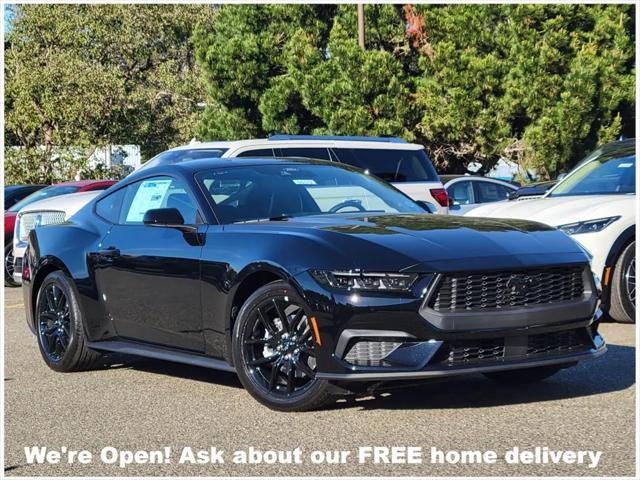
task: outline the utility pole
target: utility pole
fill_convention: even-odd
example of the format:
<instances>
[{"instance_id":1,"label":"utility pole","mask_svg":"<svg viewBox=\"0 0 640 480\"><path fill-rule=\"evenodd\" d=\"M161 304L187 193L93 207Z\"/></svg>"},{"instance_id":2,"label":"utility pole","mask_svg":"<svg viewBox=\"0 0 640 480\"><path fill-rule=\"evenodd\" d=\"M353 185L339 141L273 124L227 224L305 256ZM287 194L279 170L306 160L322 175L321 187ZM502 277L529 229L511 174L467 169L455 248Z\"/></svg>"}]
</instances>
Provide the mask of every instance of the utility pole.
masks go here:
<instances>
[{"instance_id":1,"label":"utility pole","mask_svg":"<svg viewBox=\"0 0 640 480\"><path fill-rule=\"evenodd\" d=\"M358 41L360 48L365 49L365 33L364 10L364 4L357 4L358 29Z\"/></svg>"}]
</instances>

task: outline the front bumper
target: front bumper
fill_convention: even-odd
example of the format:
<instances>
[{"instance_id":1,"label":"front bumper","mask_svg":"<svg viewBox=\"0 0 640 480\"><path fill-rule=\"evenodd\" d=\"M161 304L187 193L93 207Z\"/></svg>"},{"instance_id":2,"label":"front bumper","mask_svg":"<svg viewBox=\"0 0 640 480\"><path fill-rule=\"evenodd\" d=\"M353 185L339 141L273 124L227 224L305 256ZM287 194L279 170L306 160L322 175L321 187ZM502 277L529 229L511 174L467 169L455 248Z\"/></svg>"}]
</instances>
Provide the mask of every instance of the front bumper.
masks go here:
<instances>
[{"instance_id":1,"label":"front bumper","mask_svg":"<svg viewBox=\"0 0 640 480\"><path fill-rule=\"evenodd\" d=\"M18 283L22 283L23 258L25 254L28 244L27 242L14 241L13 247L14 263L14 271L13 276L14 280Z\"/></svg>"},{"instance_id":2,"label":"front bumper","mask_svg":"<svg viewBox=\"0 0 640 480\"><path fill-rule=\"evenodd\" d=\"M433 277L425 276L414 285L413 291L404 296L376 295L349 295L326 291L304 272L296 278L316 320L321 344L316 348L317 377L333 381L363 381L374 382L431 378L481 372L508 370L550 365L570 365L580 361L599 357L606 352L605 342L597 331L601 312L598 305L596 289L592 281L587 284L584 298L562 308L549 308L547 316L538 314L540 309L534 309L535 315L515 311L513 316L493 312L456 319L454 323L444 322L425 313L424 305Z\"/></svg>"}]
</instances>

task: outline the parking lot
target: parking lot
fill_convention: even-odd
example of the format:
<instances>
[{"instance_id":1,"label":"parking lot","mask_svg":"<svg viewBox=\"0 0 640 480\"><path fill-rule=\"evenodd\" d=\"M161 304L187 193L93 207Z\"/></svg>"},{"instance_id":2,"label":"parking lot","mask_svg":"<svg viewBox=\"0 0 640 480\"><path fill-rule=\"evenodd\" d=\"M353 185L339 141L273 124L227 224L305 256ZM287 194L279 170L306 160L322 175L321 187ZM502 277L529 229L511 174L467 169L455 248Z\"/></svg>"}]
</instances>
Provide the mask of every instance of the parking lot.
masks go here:
<instances>
[{"instance_id":1,"label":"parking lot","mask_svg":"<svg viewBox=\"0 0 640 480\"><path fill-rule=\"evenodd\" d=\"M442 381L352 402L340 402L325 411L289 414L273 412L258 404L242 389L235 375L186 366L132 358L120 359L108 370L60 375L48 369L40 358L36 342L25 324L20 289L5 289L4 331L5 351L5 474L25 476L100 475L178 475L183 476L224 475L254 476L261 475L422 475L487 475L546 475L633 476L635 464L635 333L633 325L605 324L601 329L610 347L604 358L577 366L535 386L499 386L479 376ZM511 465L499 460L496 465L380 465L351 462L341 465L235 465L179 465L174 461L169 464L130 466L124 469L96 462L89 464L27 465L23 447L38 446L90 450L96 455L105 445L127 450L171 448L179 452L186 446L201 448L215 446L228 452L253 447L265 450L353 450L363 446L421 446L426 453L432 446L442 450L492 450L501 453L516 446L526 450L544 446L554 450L599 450L603 452L598 468L590 469L585 465Z\"/></svg>"}]
</instances>

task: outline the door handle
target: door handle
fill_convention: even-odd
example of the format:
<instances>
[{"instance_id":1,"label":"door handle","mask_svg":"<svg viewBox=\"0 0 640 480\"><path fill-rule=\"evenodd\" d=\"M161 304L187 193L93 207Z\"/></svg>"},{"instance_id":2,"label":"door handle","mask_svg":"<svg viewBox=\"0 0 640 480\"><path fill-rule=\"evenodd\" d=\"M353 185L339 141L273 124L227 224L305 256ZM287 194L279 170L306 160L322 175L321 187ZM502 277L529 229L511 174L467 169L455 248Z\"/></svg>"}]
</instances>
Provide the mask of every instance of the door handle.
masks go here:
<instances>
[{"instance_id":1,"label":"door handle","mask_svg":"<svg viewBox=\"0 0 640 480\"><path fill-rule=\"evenodd\" d=\"M120 256L120 250L116 248L108 248L106 249L100 250L97 252L99 256L104 257L114 258Z\"/></svg>"}]
</instances>

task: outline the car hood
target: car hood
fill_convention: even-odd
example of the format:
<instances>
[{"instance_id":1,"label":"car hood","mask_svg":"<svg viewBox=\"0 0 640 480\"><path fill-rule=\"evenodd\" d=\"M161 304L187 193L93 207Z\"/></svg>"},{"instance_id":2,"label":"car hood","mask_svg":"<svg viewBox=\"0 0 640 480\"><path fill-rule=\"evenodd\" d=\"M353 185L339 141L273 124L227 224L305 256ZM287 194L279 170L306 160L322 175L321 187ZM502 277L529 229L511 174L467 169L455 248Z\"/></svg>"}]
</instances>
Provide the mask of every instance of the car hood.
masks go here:
<instances>
[{"instance_id":1,"label":"car hood","mask_svg":"<svg viewBox=\"0 0 640 480\"><path fill-rule=\"evenodd\" d=\"M300 217L289 220L227 225L224 229L229 232L247 232L278 235L277 239L282 248L322 248L325 252L317 256L340 268L374 268L383 271L456 271L482 269L514 268L564 263L588 262L587 258L582 249L570 238L562 232L534 222L515 220L478 219L440 215L419 214L377 215L351 214L347 215L325 215ZM303 242L287 242L292 237L299 237L312 241L315 245ZM326 268L319 264L317 268Z\"/></svg>"},{"instance_id":2,"label":"car hood","mask_svg":"<svg viewBox=\"0 0 640 480\"><path fill-rule=\"evenodd\" d=\"M28 212L52 210L63 211L65 212L67 218L76 213L76 212L90 201L99 195L103 191L92 191L88 192L85 192L66 194L40 200L29 205L20 210L18 214L22 214Z\"/></svg>"},{"instance_id":3,"label":"car hood","mask_svg":"<svg viewBox=\"0 0 640 480\"><path fill-rule=\"evenodd\" d=\"M580 221L602 218L619 215L635 215L635 195L578 195L572 196L546 197L542 198L518 201L507 201L479 207L469 212L468 217L481 217L526 219L543 223L553 226L557 226Z\"/></svg>"}]
</instances>

